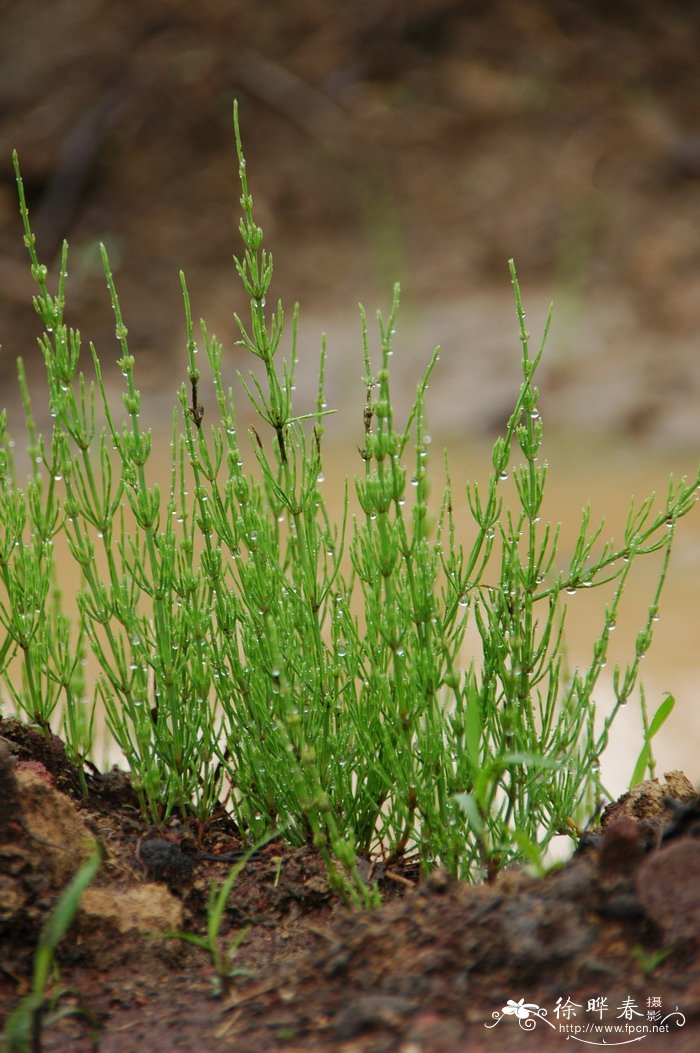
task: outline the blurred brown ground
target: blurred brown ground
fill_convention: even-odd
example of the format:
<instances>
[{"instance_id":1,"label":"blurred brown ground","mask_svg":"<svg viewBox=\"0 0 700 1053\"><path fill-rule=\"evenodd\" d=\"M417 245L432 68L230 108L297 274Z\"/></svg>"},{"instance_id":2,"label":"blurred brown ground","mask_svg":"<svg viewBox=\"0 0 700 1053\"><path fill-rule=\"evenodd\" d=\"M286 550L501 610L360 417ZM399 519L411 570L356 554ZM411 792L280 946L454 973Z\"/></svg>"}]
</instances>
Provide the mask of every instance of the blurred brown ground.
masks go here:
<instances>
[{"instance_id":1,"label":"blurred brown ground","mask_svg":"<svg viewBox=\"0 0 700 1053\"><path fill-rule=\"evenodd\" d=\"M237 96L257 214L277 261L274 292L331 314L341 304L350 311L360 297L387 299L392 281L401 280L409 304L454 303L466 294L497 289L509 298L506 260L514 255L526 287L575 305L577 317L626 305L601 356L650 375L617 421L623 431L653 431L667 407L700 392L700 371L694 366L700 321L700 9L694 0L459 2L452 0L301 0L289 3L73 0L0 3L0 374L12 392L15 357L39 358L11 166L11 148L18 148L42 258L54 262L63 237L70 238L69 319L110 358L114 342L96 243L105 240L113 261L133 346L157 385L163 358L183 347L178 268L188 276L197 316L212 311L226 341L234 339L230 313L243 305L229 259L237 246L238 199L231 119L232 99ZM566 360L551 383L566 386ZM639 358L639 335L648 349Z\"/></svg>"}]
</instances>

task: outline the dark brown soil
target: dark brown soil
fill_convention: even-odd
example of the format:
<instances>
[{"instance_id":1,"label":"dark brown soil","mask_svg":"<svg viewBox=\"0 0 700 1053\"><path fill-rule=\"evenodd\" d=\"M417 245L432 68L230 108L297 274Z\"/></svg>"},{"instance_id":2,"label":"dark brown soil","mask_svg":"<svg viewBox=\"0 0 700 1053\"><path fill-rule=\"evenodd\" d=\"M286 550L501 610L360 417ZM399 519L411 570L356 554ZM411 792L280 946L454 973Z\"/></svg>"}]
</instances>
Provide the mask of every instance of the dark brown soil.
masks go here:
<instances>
[{"instance_id":1,"label":"dark brown soil","mask_svg":"<svg viewBox=\"0 0 700 1053\"><path fill-rule=\"evenodd\" d=\"M59 953L62 986L71 990L61 1004L84 1007L99 1021L100 1050L121 1053L147 1048L155 1053L177 1050L331 1050L415 1053L460 1053L471 1050L557 1049L566 1039L562 1004L577 1005L569 1022L653 1025L648 1013L682 1013L672 1032L643 1036L648 1049L696 1050L700 1035L700 810L694 789L679 772L640 786L606 811L601 832L589 835L570 864L539 881L520 868L504 872L493 885L468 886L438 870L419 882L415 873L393 871L380 882L385 902L376 912L346 911L330 893L321 863L311 850L271 843L247 864L233 889L221 930L226 944L247 927L234 964L246 972L217 994L211 962L200 949L155 935L165 931L205 932L209 886L225 876L242 847L227 816L215 817L199 839L195 823L173 821L160 831L143 825L125 776L90 774L90 800L81 800L79 782L57 738L51 742L16 721L0 722L0 1003L5 1014L27 990L39 929L61 890L97 838L106 858ZM43 1050L89 1050L92 1040L86 1024L70 1016L45 1029ZM503 1008L520 1000L546 1011L547 1018L518 1021ZM589 1012L588 999L607 999L603 1017ZM537 1037L529 1040L522 1027L535 1023Z\"/></svg>"}]
</instances>

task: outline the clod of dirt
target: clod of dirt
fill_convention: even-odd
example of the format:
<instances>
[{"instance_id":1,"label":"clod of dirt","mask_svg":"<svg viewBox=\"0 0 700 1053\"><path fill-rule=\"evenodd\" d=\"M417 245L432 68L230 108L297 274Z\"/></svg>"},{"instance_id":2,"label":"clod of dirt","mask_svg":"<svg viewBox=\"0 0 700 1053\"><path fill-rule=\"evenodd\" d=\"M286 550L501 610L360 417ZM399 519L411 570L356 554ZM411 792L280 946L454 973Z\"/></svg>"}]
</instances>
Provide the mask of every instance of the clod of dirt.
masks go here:
<instances>
[{"instance_id":1,"label":"clod of dirt","mask_svg":"<svg viewBox=\"0 0 700 1053\"><path fill-rule=\"evenodd\" d=\"M663 831L662 840L664 842L686 836L700 838L700 796L696 796L694 800L678 802L669 800L671 819L669 826Z\"/></svg>"},{"instance_id":2,"label":"clod of dirt","mask_svg":"<svg viewBox=\"0 0 700 1053\"><path fill-rule=\"evenodd\" d=\"M658 831L667 823L669 816L668 800L673 800L689 802L697 798L697 794L690 780L680 771L665 772L664 783L657 779L644 781L633 788L604 810L601 820L601 825L604 829L613 821L623 816L628 817L638 823L645 823L650 832Z\"/></svg>"},{"instance_id":3,"label":"clod of dirt","mask_svg":"<svg viewBox=\"0 0 700 1053\"><path fill-rule=\"evenodd\" d=\"M63 887L79 867L88 857L94 846L94 840L69 799L57 791L40 775L28 770L14 772L10 764L8 750L2 749L0 762L0 932L18 920L21 911L25 924L33 912L35 903L48 893Z\"/></svg>"},{"instance_id":4,"label":"clod of dirt","mask_svg":"<svg viewBox=\"0 0 700 1053\"><path fill-rule=\"evenodd\" d=\"M659 927L666 942L675 942L686 939L693 939L700 943L700 847L700 839L682 838L664 846L645 861L639 869L636 882L637 894L646 914Z\"/></svg>"},{"instance_id":5,"label":"clod of dirt","mask_svg":"<svg viewBox=\"0 0 700 1053\"><path fill-rule=\"evenodd\" d=\"M35 771L58 789L78 800L83 798L82 784L76 768L67 758L63 741L53 734L49 738L14 718L0 717L0 742L4 744L14 771L27 770ZM126 773L115 768L103 774L89 764L82 774L88 783L90 800L95 804L104 803L109 810L122 806L138 809L138 800ZM0 802L0 823L2 807Z\"/></svg>"},{"instance_id":6,"label":"clod of dirt","mask_svg":"<svg viewBox=\"0 0 700 1053\"><path fill-rule=\"evenodd\" d=\"M78 814L72 801L56 789L41 775L29 770L16 771L15 777L19 793L20 810L18 820L21 827L21 844L28 864L42 873L49 888L62 888L95 848L94 838Z\"/></svg>"},{"instance_id":7,"label":"clod of dirt","mask_svg":"<svg viewBox=\"0 0 700 1053\"><path fill-rule=\"evenodd\" d=\"M55 901L55 897L94 849L95 841L70 798L55 788L43 773L33 770L33 766L44 767L39 761L28 761L13 768L9 746L3 739L0 743L0 936L9 931L15 938L21 933L30 951L45 917ZM172 956L174 945L156 941L147 945L144 935L182 929L183 925L183 906L177 899L159 885L147 884L124 890L112 884L105 887L88 889L83 896L76 932L76 944L82 956L99 962L101 966L121 962L134 955L134 939L157 953ZM169 846L180 856L186 857L173 846Z\"/></svg>"},{"instance_id":8,"label":"clod of dirt","mask_svg":"<svg viewBox=\"0 0 700 1053\"><path fill-rule=\"evenodd\" d=\"M135 955L142 958L149 948L160 956L171 957L181 949L177 942L160 940L148 941L150 937L183 930L183 908L181 903L161 885L145 884L128 889L118 889L111 886L87 889L82 899L77 924L76 938L83 954L98 963L103 970L134 960Z\"/></svg>"},{"instance_id":9,"label":"clod of dirt","mask_svg":"<svg viewBox=\"0 0 700 1053\"><path fill-rule=\"evenodd\" d=\"M153 838L143 842L138 849L138 857L149 880L167 885L173 888L179 888L191 882L194 868L192 859L187 855L173 842L160 838Z\"/></svg>"},{"instance_id":10,"label":"clod of dirt","mask_svg":"<svg viewBox=\"0 0 700 1053\"><path fill-rule=\"evenodd\" d=\"M29 953L28 946L36 942L41 925L58 891L63 888L94 848L94 839L77 813L73 803L36 772L29 770L13 771L9 745L3 740L0 746L0 947L0 958L11 968L20 966Z\"/></svg>"},{"instance_id":11,"label":"clod of dirt","mask_svg":"<svg viewBox=\"0 0 700 1053\"><path fill-rule=\"evenodd\" d=\"M395 1028L403 1023L407 1015L415 1013L419 1006L417 1002L406 998L377 995L364 995L352 1001L349 1005L339 1012L333 1026L335 1037L342 1040L353 1038L364 1031L381 1026Z\"/></svg>"},{"instance_id":12,"label":"clod of dirt","mask_svg":"<svg viewBox=\"0 0 700 1053\"><path fill-rule=\"evenodd\" d=\"M600 869L604 872L623 872L633 869L643 856L645 846L639 823L621 812L607 822L600 847L599 858Z\"/></svg>"}]
</instances>

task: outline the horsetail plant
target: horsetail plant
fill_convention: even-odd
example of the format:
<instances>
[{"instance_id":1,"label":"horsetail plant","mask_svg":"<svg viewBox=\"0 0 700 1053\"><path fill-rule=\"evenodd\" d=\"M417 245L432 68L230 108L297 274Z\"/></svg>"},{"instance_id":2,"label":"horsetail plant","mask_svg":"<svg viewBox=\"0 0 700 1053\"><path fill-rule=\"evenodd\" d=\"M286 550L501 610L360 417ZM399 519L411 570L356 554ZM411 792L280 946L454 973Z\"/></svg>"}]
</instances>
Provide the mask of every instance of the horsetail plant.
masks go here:
<instances>
[{"instance_id":1,"label":"horsetail plant","mask_svg":"<svg viewBox=\"0 0 700 1053\"><path fill-rule=\"evenodd\" d=\"M124 382L122 425L109 403L98 351L90 344L95 381L80 372L81 338L64 320L67 246L63 248L56 296L49 294L47 269L39 260L15 157L25 243L38 293L33 302L46 330L39 341L46 367L52 424L47 440L36 429L23 367L19 366L32 468L25 490L15 484L4 416L0 422L0 619L5 631L0 666L14 705L47 732L59 712L73 757L87 757L94 703L102 705L110 732L125 757L146 818L162 824L175 809L204 823L223 799L244 834L254 840L283 825L292 843L312 842L324 857L332 884L355 903L375 901L359 858L410 859L473 879L546 849L555 835L575 832L606 795L599 766L615 718L636 687L640 660L649 648L677 522L694 506L699 480L673 482L659 512L652 498L631 508L621 544L605 539L584 508L578 538L567 564L558 559L559 527L540 520L547 475L536 375L549 328L532 354L515 268L510 264L521 346L522 383L504 433L494 444L489 482L466 487L469 543L458 542L460 509L445 460L445 489L433 524L425 391L440 354L434 352L405 423L395 421L390 371L399 307L398 286L388 318L379 317L379 360L374 365L366 316L361 312L364 396L354 516L347 487L340 522L334 522L322 495L326 348L323 342L315 410L300 414L294 408L298 308L293 314L289 357L281 358L286 323L282 305L267 306L274 265L256 225L235 107L243 253L234 263L251 308L247 322L235 315L242 347L257 367L237 377L259 420L241 435L222 345L203 323L196 334L185 277L180 275L185 312L186 373L173 419L171 477L162 494L150 468L153 434L143 424L136 366L106 250L102 254ZM597 717L594 699L624 589L637 558L656 552L662 558L658 585L629 664L614 671L615 706L606 717ZM567 604L574 591L608 585L589 668L569 671L564 660ZM60 534L80 569L77 626L67 621L55 582L54 539ZM654 769L650 742L674 703L668 697L650 719L643 709L644 743L633 777ZM200 402L203 361L211 374L216 407ZM89 645L100 672L89 690L81 660ZM243 465L247 449L253 452L254 472Z\"/></svg>"}]
</instances>

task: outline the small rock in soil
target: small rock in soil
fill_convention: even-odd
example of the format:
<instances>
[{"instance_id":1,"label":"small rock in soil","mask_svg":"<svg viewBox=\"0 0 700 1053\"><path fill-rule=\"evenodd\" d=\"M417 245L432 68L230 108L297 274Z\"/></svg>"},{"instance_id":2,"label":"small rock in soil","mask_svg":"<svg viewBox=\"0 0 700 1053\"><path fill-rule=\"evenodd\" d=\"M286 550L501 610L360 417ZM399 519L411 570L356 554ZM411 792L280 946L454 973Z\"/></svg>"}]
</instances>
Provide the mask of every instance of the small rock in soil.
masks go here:
<instances>
[{"instance_id":1,"label":"small rock in soil","mask_svg":"<svg viewBox=\"0 0 700 1053\"><path fill-rule=\"evenodd\" d=\"M643 856L645 846L640 825L627 815L617 815L606 826L600 849L599 863L602 872L628 872L636 867Z\"/></svg>"},{"instance_id":2,"label":"small rock in soil","mask_svg":"<svg viewBox=\"0 0 700 1053\"><path fill-rule=\"evenodd\" d=\"M152 938L183 930L184 917L182 903L165 889L155 884L146 884L135 888L121 889L111 886L87 889L82 898L78 915L77 938L85 959L95 961L103 969L151 955L168 959L178 957L183 946L177 941Z\"/></svg>"},{"instance_id":3,"label":"small rock in soil","mask_svg":"<svg viewBox=\"0 0 700 1053\"><path fill-rule=\"evenodd\" d=\"M174 888L180 888L183 884L187 884L191 881L193 870L193 861L178 846L167 840L157 838L144 841L137 852L149 880L167 885Z\"/></svg>"},{"instance_id":4,"label":"small rock in soil","mask_svg":"<svg viewBox=\"0 0 700 1053\"><path fill-rule=\"evenodd\" d=\"M665 782L655 779L642 782L604 809L600 824L605 828L616 818L626 816L638 822L646 821L657 829L664 825L668 819L667 798L689 802L697 798L696 792L691 782L681 771L665 772Z\"/></svg>"},{"instance_id":5,"label":"small rock in soil","mask_svg":"<svg viewBox=\"0 0 700 1053\"><path fill-rule=\"evenodd\" d=\"M671 820L670 824L663 834L662 841L666 842L673 839L685 836L694 837L700 837L700 797L696 796L694 800L681 802L668 798L667 802L671 813Z\"/></svg>"},{"instance_id":6,"label":"small rock in soil","mask_svg":"<svg viewBox=\"0 0 700 1053\"><path fill-rule=\"evenodd\" d=\"M700 939L700 861L700 840L688 838L671 842L649 857L640 867L637 877L637 894L646 914L658 927L666 940Z\"/></svg>"},{"instance_id":7,"label":"small rock in soil","mask_svg":"<svg viewBox=\"0 0 700 1053\"><path fill-rule=\"evenodd\" d=\"M382 1026L395 1029L404 1024L407 1017L415 1012L418 1007L416 1002L404 998L380 995L364 995L354 1000L343 1010L338 1015L334 1024L334 1032L338 1039L350 1039L371 1028Z\"/></svg>"}]
</instances>

